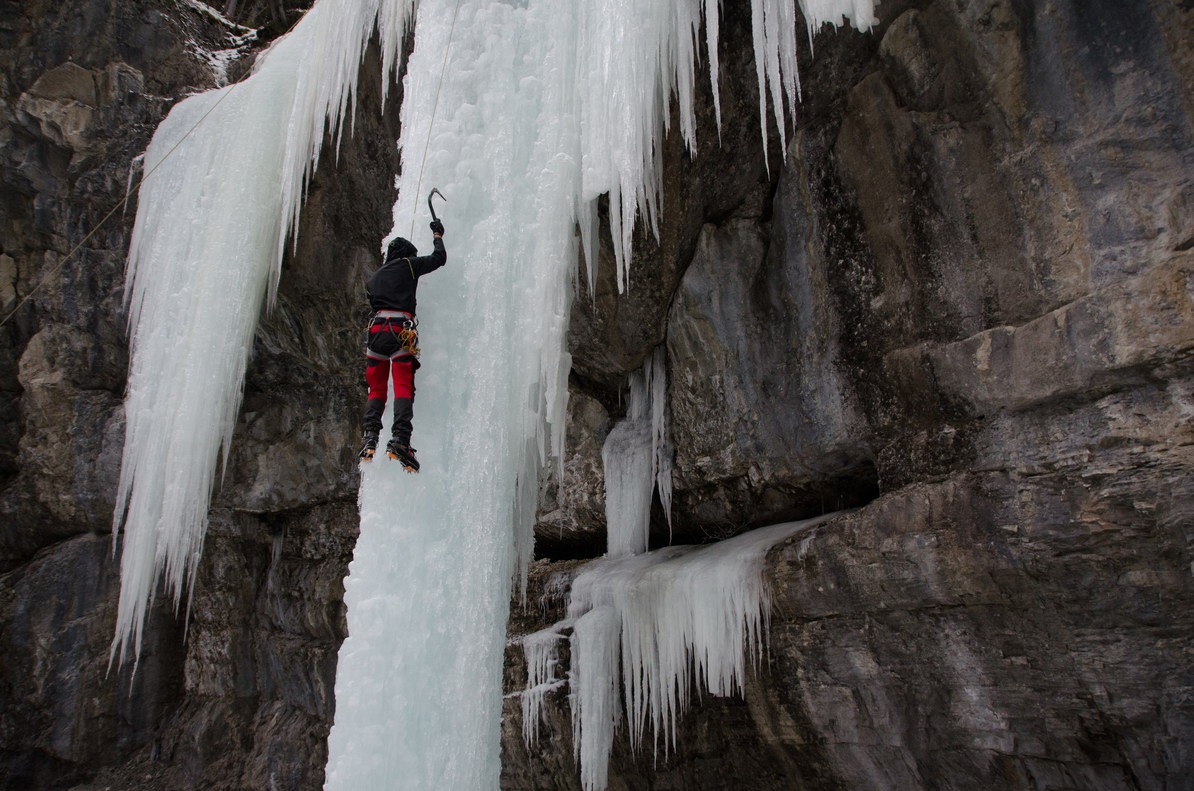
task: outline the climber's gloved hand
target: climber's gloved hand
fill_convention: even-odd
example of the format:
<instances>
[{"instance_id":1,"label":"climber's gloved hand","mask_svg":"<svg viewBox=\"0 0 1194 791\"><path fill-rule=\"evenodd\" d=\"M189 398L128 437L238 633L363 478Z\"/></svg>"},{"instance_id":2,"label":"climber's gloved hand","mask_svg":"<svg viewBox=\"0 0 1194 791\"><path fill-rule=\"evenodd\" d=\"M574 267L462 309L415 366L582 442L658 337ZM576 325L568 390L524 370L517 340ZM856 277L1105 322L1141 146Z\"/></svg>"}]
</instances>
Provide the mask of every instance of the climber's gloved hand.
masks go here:
<instances>
[{"instance_id":1,"label":"climber's gloved hand","mask_svg":"<svg viewBox=\"0 0 1194 791\"><path fill-rule=\"evenodd\" d=\"M435 220L430 223L430 228L434 234L442 236L444 235L444 226L439 220Z\"/></svg>"}]
</instances>

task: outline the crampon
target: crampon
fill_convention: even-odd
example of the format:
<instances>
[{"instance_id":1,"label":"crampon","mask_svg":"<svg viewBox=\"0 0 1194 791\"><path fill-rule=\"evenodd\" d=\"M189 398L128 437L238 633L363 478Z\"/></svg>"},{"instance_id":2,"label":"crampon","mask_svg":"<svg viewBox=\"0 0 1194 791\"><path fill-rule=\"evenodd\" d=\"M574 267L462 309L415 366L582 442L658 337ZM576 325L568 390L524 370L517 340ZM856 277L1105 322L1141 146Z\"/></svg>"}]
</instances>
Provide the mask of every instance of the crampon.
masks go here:
<instances>
[{"instance_id":1,"label":"crampon","mask_svg":"<svg viewBox=\"0 0 1194 791\"><path fill-rule=\"evenodd\" d=\"M415 455L416 450L408 445L401 445L391 442L387 446L386 453L387 457L400 463L405 471L409 473L418 473L420 465Z\"/></svg>"}]
</instances>

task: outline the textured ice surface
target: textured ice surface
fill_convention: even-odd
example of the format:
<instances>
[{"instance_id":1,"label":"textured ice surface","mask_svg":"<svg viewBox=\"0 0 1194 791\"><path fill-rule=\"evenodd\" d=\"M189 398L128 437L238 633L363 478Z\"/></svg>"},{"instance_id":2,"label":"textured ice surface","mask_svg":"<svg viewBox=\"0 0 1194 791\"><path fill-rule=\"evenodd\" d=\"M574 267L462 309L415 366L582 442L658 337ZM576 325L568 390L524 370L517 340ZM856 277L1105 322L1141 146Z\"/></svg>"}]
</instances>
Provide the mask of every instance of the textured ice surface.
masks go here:
<instances>
[{"instance_id":1,"label":"textured ice surface","mask_svg":"<svg viewBox=\"0 0 1194 791\"><path fill-rule=\"evenodd\" d=\"M632 373L626 417L614 426L603 443L602 454L605 482L607 529L607 554L612 557L639 554L646 551L648 544L652 495L657 487L670 525L670 509L673 457L666 426L666 384L665 351L661 345L648 357L641 369Z\"/></svg>"}]
</instances>

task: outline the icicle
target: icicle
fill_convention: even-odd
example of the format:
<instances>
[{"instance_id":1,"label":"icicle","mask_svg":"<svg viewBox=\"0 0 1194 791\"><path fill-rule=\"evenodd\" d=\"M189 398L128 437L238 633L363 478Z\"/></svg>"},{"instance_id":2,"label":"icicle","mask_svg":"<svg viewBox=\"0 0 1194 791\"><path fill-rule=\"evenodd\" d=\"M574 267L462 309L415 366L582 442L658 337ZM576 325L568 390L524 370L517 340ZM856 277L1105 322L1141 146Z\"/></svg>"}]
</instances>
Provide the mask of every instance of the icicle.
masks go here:
<instances>
[{"instance_id":1,"label":"icicle","mask_svg":"<svg viewBox=\"0 0 1194 791\"><path fill-rule=\"evenodd\" d=\"M158 129L145 155L145 180L141 187L126 276L126 297L130 318L131 363L125 406L127 425L122 469L114 518L114 545L123 537L120 598L112 656L139 655L144 615L161 577L177 603L192 587L206 529L206 512L219 456L225 459L240 404L244 372L261 306L275 293L286 238L297 222L304 184L317 161L326 129L338 130L355 90L361 56L375 25L379 0L320 0L288 35L274 42L245 82L180 101ZM387 4L391 46L400 46L402 37L392 33L410 3Z\"/></svg>"},{"instance_id":2,"label":"icicle","mask_svg":"<svg viewBox=\"0 0 1194 791\"><path fill-rule=\"evenodd\" d=\"M586 267L587 286L592 304L596 305L596 276L598 260L598 229L599 225L597 200L593 199L584 202L578 211L578 224L580 231Z\"/></svg>"},{"instance_id":3,"label":"icicle","mask_svg":"<svg viewBox=\"0 0 1194 791\"><path fill-rule=\"evenodd\" d=\"M761 659L768 623L769 595L761 574L763 560L770 547L825 520L820 518L759 529L708 547L672 547L638 556L601 559L586 566L573 582L568 613L579 633L589 617L597 616L594 626L572 641L571 695L576 742L581 746L581 776L586 789L604 789L605 769L587 762L607 762L618 717L607 714L606 696L621 686L633 750L641 748L648 724L657 749L661 738L667 750L676 746L677 721L690 704L690 693L696 689L720 696L742 693L748 667ZM610 678L610 657L621 657L621 684Z\"/></svg>"},{"instance_id":4,"label":"icicle","mask_svg":"<svg viewBox=\"0 0 1194 791\"><path fill-rule=\"evenodd\" d=\"M602 451L605 480L608 554L613 557L643 553L647 549L653 491L657 488L670 525L672 454L666 426L666 383L665 350L661 345L647 359L640 370L630 375L630 393L626 418L615 425L606 438Z\"/></svg>"},{"instance_id":5,"label":"icicle","mask_svg":"<svg viewBox=\"0 0 1194 791\"><path fill-rule=\"evenodd\" d=\"M765 156L769 167L769 154L767 146L767 106L769 93L774 119L780 134L781 157L786 157L787 124L784 117L790 112L794 114L799 88L799 79L796 55L794 9L791 0L752 0L752 35L758 87L760 128ZM865 31L878 22L873 12L878 0L798 0L807 23L810 45L815 32L827 23L838 26L848 17L857 29Z\"/></svg>"},{"instance_id":6,"label":"icicle","mask_svg":"<svg viewBox=\"0 0 1194 791\"><path fill-rule=\"evenodd\" d=\"M143 153L136 156L131 160L129 172L126 183L126 191L123 198L122 209L122 214L127 214L129 200L132 195L138 180L142 175L144 171L144 164L145 154Z\"/></svg>"},{"instance_id":7,"label":"icicle","mask_svg":"<svg viewBox=\"0 0 1194 791\"><path fill-rule=\"evenodd\" d=\"M574 751L581 767L582 788L586 791L597 791L606 787L608 780L608 765L614 733L621 719L618 670L619 657L617 636L620 628L618 612L610 607L595 607L576 621L570 647L573 656L584 656L586 661L578 664L574 663L572 691L570 695L573 727Z\"/></svg>"},{"instance_id":8,"label":"icicle","mask_svg":"<svg viewBox=\"0 0 1194 791\"><path fill-rule=\"evenodd\" d=\"M705 0L703 12L706 28L706 48L708 60L708 74L710 79L714 105L716 125L718 130L719 144L721 143L721 114L719 80L719 60L718 49L721 0Z\"/></svg>"},{"instance_id":9,"label":"icicle","mask_svg":"<svg viewBox=\"0 0 1194 791\"><path fill-rule=\"evenodd\" d=\"M520 693L524 744L533 748L537 743L544 699L546 694L562 687L565 682L556 678L555 674L558 664L558 644L565 638L561 631L571 626L571 622L562 622L548 629L527 635L522 640L527 673L526 689Z\"/></svg>"}]
</instances>

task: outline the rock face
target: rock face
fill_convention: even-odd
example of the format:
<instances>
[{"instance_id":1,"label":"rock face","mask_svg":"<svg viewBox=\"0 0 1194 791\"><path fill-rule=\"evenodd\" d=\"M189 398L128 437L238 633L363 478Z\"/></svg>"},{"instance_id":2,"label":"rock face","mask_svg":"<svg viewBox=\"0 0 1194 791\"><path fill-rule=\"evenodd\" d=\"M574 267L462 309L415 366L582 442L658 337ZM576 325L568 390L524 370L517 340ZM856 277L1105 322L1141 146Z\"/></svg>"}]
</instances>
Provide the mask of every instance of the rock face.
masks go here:
<instances>
[{"instance_id":1,"label":"rock face","mask_svg":"<svg viewBox=\"0 0 1194 791\"><path fill-rule=\"evenodd\" d=\"M179 22L151 3L6 3L0 9L0 273L4 320L0 335L0 553L3 663L0 779L10 788L60 788L150 743L164 715L174 706L183 683L181 630L161 605L153 614L144 659L138 674L107 673L106 647L113 627L116 580L109 534L123 432L122 400L126 364L120 287L131 217L118 211L133 157L143 149L168 100L161 99L189 85L211 84L211 71L183 51L186 35ZM219 31L197 25L198 40L219 38Z\"/></svg>"},{"instance_id":2,"label":"rock face","mask_svg":"<svg viewBox=\"0 0 1194 791\"><path fill-rule=\"evenodd\" d=\"M803 100L784 164L735 192L738 209L716 214L688 197L715 181L717 194L761 157L761 150L700 150L690 164L669 159L667 185L703 173L678 203L665 203L664 227L690 229L674 270L664 268L658 309L621 312L614 358L576 344L578 386L617 410L607 395L653 345L666 344L675 475L675 540L700 542L770 521L862 505L771 551L765 573L774 596L770 652L740 699L705 699L682 720L680 744L657 755L634 755L620 733L610 761L610 788L862 789L923 788L1188 788L1194 773L1194 674L1190 672L1194 433L1190 426L1194 329L1190 192L1194 179L1194 14L1172 3L891 2L880 5L881 25L868 37L844 30L817 38L815 59L802 58ZM518 706L509 706L504 788L578 788L565 692L556 692L533 750L522 744ZM726 23L723 79L744 90L754 75L736 71L733 22ZM558 584L546 586L546 612L521 628L537 629L563 614ZM578 423L577 456L594 444ZM515 649L509 689L520 683ZM752 122L730 112L728 125Z\"/></svg>"},{"instance_id":3,"label":"rock face","mask_svg":"<svg viewBox=\"0 0 1194 791\"><path fill-rule=\"evenodd\" d=\"M120 210L131 164L175 99L242 73L268 37L247 41L244 33L187 4L83 1L66 3L2 3L0 9L0 293L6 320L0 331L0 563L0 655L0 784L7 788L320 788L339 642L343 639L342 583L357 531L352 444L358 429L360 286L388 226L397 158L395 103L382 115L380 67L363 73L354 135L344 137L337 168L327 156L312 183L295 253L287 258L277 306L257 332L241 417L223 485L214 497L204 555L185 622L163 595L151 616L138 666L107 667L120 581L112 550L111 522L124 433L122 406L127 359L121 289L133 212Z\"/></svg>"},{"instance_id":4,"label":"rock face","mask_svg":"<svg viewBox=\"0 0 1194 791\"><path fill-rule=\"evenodd\" d=\"M640 229L628 293L618 297L610 248L602 246L595 284L581 287L568 337L574 358L567 458L543 480L530 608L513 615L512 639L561 618L577 566L605 550L601 443L625 411L627 376L662 345L669 374L667 409L675 458L672 534L656 501L652 544L709 542L771 522L844 511L769 553L765 574L773 597L770 652L739 698L705 698L681 719L679 743L656 756L633 753L623 732L613 746L611 788L860 789L1188 789L1194 776L1193 569L1194 409L1194 10L1170 0L886 0L873 33L825 32L800 57L803 97L784 152L776 129L761 143L748 2L723 3L719 134L709 86L699 85L697 151L688 153L675 135L664 143L664 201L657 237ZM109 528L124 428L121 407L127 362L121 287L132 213L118 211L132 162L175 98L242 73L266 34L223 71L203 53L234 48L233 29L185 4L88 0L0 3L0 301L6 318L0 336L0 785L19 789L321 788L337 648L344 635L341 585L357 531L351 443L359 429L357 299L390 218L398 93L380 113L381 74L364 73L354 134L316 175L275 309L259 328L227 476L212 502L211 527L186 626L159 600L137 672L106 668L118 589ZM566 691L550 694L536 745L523 744L518 697L506 698L502 788L578 788ZM282 30L277 2L224 3L225 12ZM517 692L526 678L516 645L507 654L507 691Z\"/></svg>"}]
</instances>

